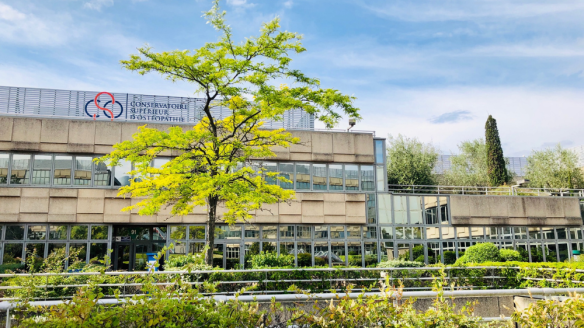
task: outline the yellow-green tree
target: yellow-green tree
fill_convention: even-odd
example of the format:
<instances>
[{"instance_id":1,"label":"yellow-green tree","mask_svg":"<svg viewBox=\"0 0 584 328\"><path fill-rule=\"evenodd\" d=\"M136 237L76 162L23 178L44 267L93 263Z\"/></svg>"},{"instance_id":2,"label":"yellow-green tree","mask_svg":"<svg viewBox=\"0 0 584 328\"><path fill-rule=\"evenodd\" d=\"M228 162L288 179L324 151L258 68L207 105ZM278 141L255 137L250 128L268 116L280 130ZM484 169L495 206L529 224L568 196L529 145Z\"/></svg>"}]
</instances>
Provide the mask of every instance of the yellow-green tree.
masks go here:
<instances>
[{"instance_id":1,"label":"yellow-green tree","mask_svg":"<svg viewBox=\"0 0 584 328\"><path fill-rule=\"evenodd\" d=\"M262 25L259 37L251 37L240 43L234 43L231 28L225 23L225 13L219 10L219 0L215 0L212 9L205 13L208 22L222 34L219 40L192 51L187 50L156 53L149 47L138 48L139 53L121 62L124 68L144 74L156 71L168 80L189 82L195 86L195 93L204 97L203 118L191 129L176 127L163 131L145 126L140 128L131 141L125 141L114 146L114 151L101 159L114 165L125 159L134 163L135 168L131 173L134 177L130 185L121 188L119 194L146 198L125 210L138 209L141 215L151 215L170 205L172 215L185 215L191 212L194 206L206 206L208 210L206 244L210 246L205 257L207 263L212 265L212 250L215 224L218 219L217 208L225 205L226 211L221 220L231 224L251 218L250 211L260 209L263 203L271 204L288 200L294 197L294 192L270 183L274 179L285 179L265 170L261 165L252 165L250 158L273 158L272 146L286 147L300 141L282 129L272 130L262 129L263 122L270 120L282 120L284 112L291 109L302 109L324 123L329 128L334 126L343 115L359 119L358 108L353 106L354 97L342 94L337 90L320 88L320 81L290 67L290 54L305 52L299 34L280 30L278 17ZM149 166L154 158L169 150L179 154L160 168ZM213 117L213 109L219 107L229 108L231 116L224 118Z\"/></svg>"}]
</instances>

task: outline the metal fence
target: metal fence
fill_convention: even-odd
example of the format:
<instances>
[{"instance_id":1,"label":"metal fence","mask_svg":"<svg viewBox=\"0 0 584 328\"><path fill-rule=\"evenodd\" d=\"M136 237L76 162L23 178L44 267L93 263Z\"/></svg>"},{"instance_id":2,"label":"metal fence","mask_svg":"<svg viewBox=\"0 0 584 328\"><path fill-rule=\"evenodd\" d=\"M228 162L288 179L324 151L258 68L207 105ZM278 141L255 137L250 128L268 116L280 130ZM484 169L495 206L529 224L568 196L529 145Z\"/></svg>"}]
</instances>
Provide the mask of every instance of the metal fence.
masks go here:
<instances>
[{"instance_id":1,"label":"metal fence","mask_svg":"<svg viewBox=\"0 0 584 328\"><path fill-rule=\"evenodd\" d=\"M204 115L203 108L205 104L205 98L180 97L119 93L47 89L0 86L0 114L37 117L112 120L124 122L145 122L175 124L190 124L198 122ZM308 129L314 129L314 116L307 113L300 109L295 109L285 112L281 121L265 121L264 128ZM223 107L214 107L211 111L213 116L218 119L223 119L231 115L231 111Z\"/></svg>"},{"instance_id":2,"label":"metal fence","mask_svg":"<svg viewBox=\"0 0 584 328\"><path fill-rule=\"evenodd\" d=\"M388 191L391 193L405 193L428 194L449 194L472 195L518 196L546 196L575 197L584 198L584 189L552 188L522 188L510 186L495 187L479 186L454 186L432 185L406 185L388 184Z\"/></svg>"}]
</instances>

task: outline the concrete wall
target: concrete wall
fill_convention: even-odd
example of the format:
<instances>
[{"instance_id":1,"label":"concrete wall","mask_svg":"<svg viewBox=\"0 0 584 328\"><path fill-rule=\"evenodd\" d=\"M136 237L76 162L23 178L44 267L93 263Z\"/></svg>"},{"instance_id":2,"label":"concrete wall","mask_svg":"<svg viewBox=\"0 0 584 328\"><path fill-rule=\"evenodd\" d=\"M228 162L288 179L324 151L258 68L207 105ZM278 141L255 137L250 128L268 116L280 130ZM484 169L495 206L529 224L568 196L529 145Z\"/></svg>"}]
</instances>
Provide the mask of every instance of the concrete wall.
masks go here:
<instances>
[{"instance_id":1,"label":"concrete wall","mask_svg":"<svg viewBox=\"0 0 584 328\"><path fill-rule=\"evenodd\" d=\"M0 222L12 223L23 222L37 223L48 222L73 223L202 223L206 221L207 208L197 207L192 214L182 217L170 217L170 209L161 211L158 215L150 216L139 216L136 211L128 212L121 212L122 209L138 202L140 199L134 199L117 197L117 190L89 189L18 188L0 188ZM267 205L261 210L256 211L251 222L273 224L279 223L314 224L324 223L345 224L366 224L365 194L315 193L296 193L296 199L288 203ZM219 209L220 215L223 209Z\"/></svg>"},{"instance_id":2,"label":"concrete wall","mask_svg":"<svg viewBox=\"0 0 584 328\"><path fill-rule=\"evenodd\" d=\"M510 196L479 196L453 195L449 198L453 225L470 225L493 226L506 225L529 226L582 226L582 220L578 198L568 197L532 197Z\"/></svg>"},{"instance_id":3,"label":"concrete wall","mask_svg":"<svg viewBox=\"0 0 584 328\"><path fill-rule=\"evenodd\" d=\"M139 126L145 124L84 120L70 120L0 117L0 151L20 151L105 154L112 151L112 145L131 138ZM293 135L301 139L300 143L287 148L276 147L277 160L286 161L369 163L374 163L373 135L366 133L344 133L305 131L292 131ZM168 129L172 125L156 124L148 124L159 129ZM167 152L165 156L178 155Z\"/></svg>"}]
</instances>

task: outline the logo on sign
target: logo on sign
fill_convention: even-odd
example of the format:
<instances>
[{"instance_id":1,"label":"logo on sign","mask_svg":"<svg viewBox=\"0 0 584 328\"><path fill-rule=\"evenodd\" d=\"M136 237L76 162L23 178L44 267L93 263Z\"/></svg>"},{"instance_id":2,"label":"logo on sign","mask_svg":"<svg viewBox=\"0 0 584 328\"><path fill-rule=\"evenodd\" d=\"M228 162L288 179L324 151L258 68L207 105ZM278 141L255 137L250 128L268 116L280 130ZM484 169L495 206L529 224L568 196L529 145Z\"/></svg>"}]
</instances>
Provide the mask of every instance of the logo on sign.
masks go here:
<instances>
[{"instance_id":1,"label":"logo on sign","mask_svg":"<svg viewBox=\"0 0 584 328\"><path fill-rule=\"evenodd\" d=\"M113 122L114 118L119 118L123 113L124 109L121 103L115 100L114 95L108 92L101 92L96 95L94 99L87 102L85 106L85 111L86 115L95 119L100 117L100 111L108 118L110 118ZM103 94L107 100L102 106L102 101L100 98ZM92 102L94 104L94 108L90 108L89 106ZM90 109L93 113L95 107L95 112L91 115Z\"/></svg>"}]
</instances>

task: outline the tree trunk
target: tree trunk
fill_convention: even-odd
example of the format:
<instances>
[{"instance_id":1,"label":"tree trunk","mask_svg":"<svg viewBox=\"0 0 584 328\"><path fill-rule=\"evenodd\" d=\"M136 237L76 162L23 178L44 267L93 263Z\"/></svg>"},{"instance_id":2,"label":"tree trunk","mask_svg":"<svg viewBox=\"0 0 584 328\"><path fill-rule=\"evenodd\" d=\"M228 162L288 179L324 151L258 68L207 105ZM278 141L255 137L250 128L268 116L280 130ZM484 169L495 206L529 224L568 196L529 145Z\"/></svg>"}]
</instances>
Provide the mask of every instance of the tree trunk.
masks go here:
<instances>
[{"instance_id":1,"label":"tree trunk","mask_svg":"<svg viewBox=\"0 0 584 328\"><path fill-rule=\"evenodd\" d=\"M207 265L213 266L213 259L214 241L215 237L214 234L216 218L217 208L218 201L216 197L210 197L208 200L209 211L208 212L208 218L205 243L208 248L205 255L205 261Z\"/></svg>"}]
</instances>

